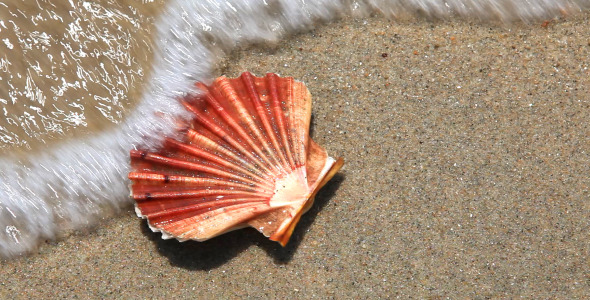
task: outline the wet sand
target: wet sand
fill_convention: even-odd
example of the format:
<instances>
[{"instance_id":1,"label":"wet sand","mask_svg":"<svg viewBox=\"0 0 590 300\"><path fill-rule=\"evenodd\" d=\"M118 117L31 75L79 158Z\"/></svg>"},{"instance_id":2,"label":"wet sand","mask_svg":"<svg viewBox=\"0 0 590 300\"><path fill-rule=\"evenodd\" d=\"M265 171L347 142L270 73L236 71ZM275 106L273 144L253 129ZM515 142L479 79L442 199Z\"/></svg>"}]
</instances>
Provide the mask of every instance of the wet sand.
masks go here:
<instances>
[{"instance_id":1,"label":"wet sand","mask_svg":"<svg viewBox=\"0 0 590 300\"><path fill-rule=\"evenodd\" d=\"M315 205L303 218L285 249L251 229L238 230L203 243L163 241L130 211L117 218L106 220L93 231L46 244L36 254L1 263L0 298L67 297L161 298L165 297L216 298L394 298L514 298L582 298L590 292L590 191L590 85L589 81L590 13L541 24L500 26L459 21L435 21L395 22L377 18L339 21L275 44L242 49L220 64L219 72L235 76L245 69L261 75L269 70L305 81L314 98L312 137L333 155L346 158L344 169L318 194Z\"/></svg>"}]
</instances>

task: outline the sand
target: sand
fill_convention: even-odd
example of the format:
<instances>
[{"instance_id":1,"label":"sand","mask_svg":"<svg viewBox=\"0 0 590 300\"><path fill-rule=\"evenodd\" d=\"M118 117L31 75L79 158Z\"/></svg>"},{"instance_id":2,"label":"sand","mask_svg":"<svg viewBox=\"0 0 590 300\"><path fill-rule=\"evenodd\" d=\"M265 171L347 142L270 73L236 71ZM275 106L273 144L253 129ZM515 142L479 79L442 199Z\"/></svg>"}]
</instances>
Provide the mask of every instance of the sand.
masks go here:
<instances>
[{"instance_id":1,"label":"sand","mask_svg":"<svg viewBox=\"0 0 590 300\"><path fill-rule=\"evenodd\" d=\"M581 298L590 293L589 237L590 217L590 94L589 89L590 13L549 22L500 26L462 21L434 21L392 22L377 17L358 20L342 20L290 38L275 45L262 45L237 51L220 64L219 71L233 76L246 69L261 75L269 70L305 81L314 98L312 136L333 155L347 160L343 170L318 194L315 206L303 217L286 249L250 229L239 230L203 243L163 241L129 210L117 218L104 220L96 229L42 246L36 254L1 263L0 298L131 298L335 298L516 298Z\"/></svg>"}]
</instances>

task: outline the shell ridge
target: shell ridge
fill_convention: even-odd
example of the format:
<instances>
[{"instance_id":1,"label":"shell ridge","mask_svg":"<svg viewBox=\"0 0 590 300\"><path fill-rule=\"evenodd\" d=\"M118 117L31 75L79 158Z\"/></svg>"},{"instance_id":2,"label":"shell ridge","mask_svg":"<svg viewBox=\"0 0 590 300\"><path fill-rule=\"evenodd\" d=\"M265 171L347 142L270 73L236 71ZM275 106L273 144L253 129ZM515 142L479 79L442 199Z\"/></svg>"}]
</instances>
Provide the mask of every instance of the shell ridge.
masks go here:
<instances>
[{"instance_id":1,"label":"shell ridge","mask_svg":"<svg viewBox=\"0 0 590 300\"><path fill-rule=\"evenodd\" d=\"M212 210L203 215L199 215L189 218L184 223L178 226L177 230L186 232L177 236L189 239L205 240L235 229L244 227L245 222L258 214L271 210L266 204L251 205L253 204L246 204L244 205L237 205L228 211L226 208L221 208L214 210ZM186 229L190 227L190 231Z\"/></svg>"},{"instance_id":2,"label":"shell ridge","mask_svg":"<svg viewBox=\"0 0 590 300\"><path fill-rule=\"evenodd\" d=\"M182 188L174 187L175 182L166 185L158 189L155 185L137 183L133 187L134 191L131 196L138 203L142 203L188 199L205 198L215 196L214 200L226 198L233 198L239 196L246 197L272 197L272 191L262 189L248 186L243 184L221 181L221 184L208 184L204 182L196 182L186 185Z\"/></svg>"},{"instance_id":3,"label":"shell ridge","mask_svg":"<svg viewBox=\"0 0 590 300\"><path fill-rule=\"evenodd\" d=\"M153 178L144 179L144 180L162 183L179 184L191 184L195 185L204 184L214 184L233 188L239 186L247 187L251 189L255 189L261 191L268 191L272 190L268 182L259 183L237 176L229 178L206 172L202 172L202 174L188 175L177 174L169 171L163 171L159 172L155 171L155 172L144 172L142 173ZM232 174L227 172L225 173Z\"/></svg>"},{"instance_id":4,"label":"shell ridge","mask_svg":"<svg viewBox=\"0 0 590 300\"><path fill-rule=\"evenodd\" d=\"M240 153L248 157L268 173L272 173L265 164L255 156L251 153L227 132L208 118L200 113L197 108L187 103L186 107L194 113L196 117L197 122L209 129L212 133L220 138L225 141Z\"/></svg>"},{"instance_id":5,"label":"shell ridge","mask_svg":"<svg viewBox=\"0 0 590 300\"><path fill-rule=\"evenodd\" d=\"M233 163L218 155L215 155L203 150L187 144L181 143L174 140L170 139L166 141L178 150L193 156L202 158L206 160L213 161L223 167L230 169L248 176L255 179L258 183L263 185L267 184L264 178L242 167L237 164Z\"/></svg>"},{"instance_id":6,"label":"shell ridge","mask_svg":"<svg viewBox=\"0 0 590 300\"><path fill-rule=\"evenodd\" d=\"M291 148L291 144L288 137L286 130L287 128L287 124L279 98L277 82L277 75L272 73L267 73L266 80L267 78L267 84L271 98L272 103L271 104L274 115L277 121L277 126L280 132L280 136L282 141L283 146L281 150L285 151L285 155L288 159L291 169L295 169L295 163L292 157Z\"/></svg>"},{"instance_id":7,"label":"shell ridge","mask_svg":"<svg viewBox=\"0 0 590 300\"><path fill-rule=\"evenodd\" d=\"M270 139L270 144L267 146L272 158L274 159L277 165L281 168L283 172L287 172L288 168L287 169L286 161L278 144L277 138L274 131L273 131L271 123L266 113L258 92L255 87L254 79L252 74L248 72L244 72L240 77L248 93L249 97L253 104L259 119L262 124L267 137Z\"/></svg>"},{"instance_id":8,"label":"shell ridge","mask_svg":"<svg viewBox=\"0 0 590 300\"><path fill-rule=\"evenodd\" d=\"M300 86L291 78L286 78L287 84L288 98L290 99L291 123L290 123L292 130L293 151L299 176L302 181L306 180L306 172L305 168L298 168L305 164L306 156L306 146L308 135L308 125L310 118L306 118L306 114L311 112L304 108L303 103L304 99L300 95L298 87Z\"/></svg>"},{"instance_id":9,"label":"shell ridge","mask_svg":"<svg viewBox=\"0 0 590 300\"><path fill-rule=\"evenodd\" d=\"M170 185L178 185L185 186L189 184L195 187L201 187L205 186L210 188L215 187L224 187L233 190L255 191L259 193L267 194L272 192L272 189L271 189L249 184L213 178L192 177L188 176L172 175L151 172L134 172L129 174L129 178L132 180L162 183L166 183ZM145 192L141 191L142 187L134 187L142 192L135 193L141 198L136 199L142 200L140 195L143 194L151 194L145 197L147 198L157 198L159 191L155 189L151 190L145 188ZM176 194L187 189L180 189L170 192ZM145 185L149 187L153 185Z\"/></svg>"},{"instance_id":10,"label":"shell ridge","mask_svg":"<svg viewBox=\"0 0 590 300\"><path fill-rule=\"evenodd\" d=\"M284 107L283 111L287 111L290 113L287 117L287 135L290 142L290 146L293 159L295 164L294 168L298 168L301 164L299 157L299 151L298 144L295 139L297 131L297 127L295 115L298 114L294 103L297 102L293 99L292 90L292 84L291 80L280 78L279 80L284 82L283 84L287 86L282 89L278 89L279 93L279 97L284 100Z\"/></svg>"},{"instance_id":11,"label":"shell ridge","mask_svg":"<svg viewBox=\"0 0 590 300\"><path fill-rule=\"evenodd\" d=\"M235 120L229 110L225 109L219 102L218 98L228 97L228 96L218 92L216 89L207 89L208 93L205 95L207 101L214 109L232 129L236 130L241 139L245 141L258 155L262 157L263 152L254 141L251 137L250 134L245 131L239 123L239 122ZM221 81L221 79L215 82L219 82L220 85L228 84L231 88L230 82ZM232 98L230 102L238 101L239 97L235 96L235 99ZM220 90L224 91L224 86L220 86ZM231 94L235 94L235 91L231 93Z\"/></svg>"},{"instance_id":12,"label":"shell ridge","mask_svg":"<svg viewBox=\"0 0 590 300\"><path fill-rule=\"evenodd\" d=\"M181 213L187 213L194 212L198 214L201 211L206 212L210 211L211 208L215 207L215 209L227 208L231 206L240 205L250 204L255 203L266 203L266 199L228 199L230 200L225 200L206 202L202 202L175 208L170 208L166 210L161 210L155 213L147 214L148 217L153 218L164 217L169 215L173 215Z\"/></svg>"},{"instance_id":13,"label":"shell ridge","mask_svg":"<svg viewBox=\"0 0 590 300\"><path fill-rule=\"evenodd\" d=\"M142 192L135 193L131 196L137 201L169 200L186 199L211 196L222 197L230 197L235 195L254 196L260 196L261 193L244 190L236 190L214 189L203 189L201 190L195 189L191 190L169 192L165 191L161 191L141 193Z\"/></svg>"},{"instance_id":14,"label":"shell ridge","mask_svg":"<svg viewBox=\"0 0 590 300\"><path fill-rule=\"evenodd\" d=\"M301 97L297 97L294 81L289 81L290 88L291 98L296 100L292 102L293 120L294 136L293 140L296 141L296 152L298 163L298 167L304 165L305 159L305 140L304 125L303 123L305 119L303 115L304 111L300 109L302 101Z\"/></svg>"},{"instance_id":15,"label":"shell ridge","mask_svg":"<svg viewBox=\"0 0 590 300\"><path fill-rule=\"evenodd\" d=\"M160 225L173 226L180 230L185 224L192 226L194 224L187 223L186 220L192 218L194 223L200 222L201 225L211 218L220 215L230 215L237 210L247 207L251 207L265 205L265 201L252 201L242 202L242 203L234 201L230 203L214 203L217 205L213 205L210 203L199 203L192 205L187 209L178 211L174 214L166 214L169 210L162 210L160 216L146 216L151 220L153 225Z\"/></svg>"},{"instance_id":16,"label":"shell ridge","mask_svg":"<svg viewBox=\"0 0 590 300\"><path fill-rule=\"evenodd\" d=\"M225 177L240 181L243 181L251 184L258 185L258 183L248 178L243 175L242 176L224 170L209 166L198 163L168 157L156 154L143 152L139 154L133 152L140 152L135 150L132 150L132 156L140 156L137 158L144 160L149 161L160 164L165 166L197 171L219 176L221 177ZM186 179L193 178L195 177L177 177L180 179ZM171 180L176 177L169 176L168 180Z\"/></svg>"},{"instance_id":17,"label":"shell ridge","mask_svg":"<svg viewBox=\"0 0 590 300\"><path fill-rule=\"evenodd\" d=\"M298 115L299 119L297 123L299 125L298 130L298 138L300 146L300 153L299 151L300 160L304 165L306 158L307 148L309 136L309 129L311 118L311 102L310 95L307 89L304 86L303 88L301 83L293 83L293 92L294 96L292 96L300 102L296 105L300 107Z\"/></svg>"},{"instance_id":18,"label":"shell ridge","mask_svg":"<svg viewBox=\"0 0 590 300\"><path fill-rule=\"evenodd\" d=\"M265 138L257 128L255 119L252 118L246 107L242 104L242 100L233 86L230 80L224 77L220 77L215 83L219 90L220 96L224 97L233 107L236 111L237 115L237 119L242 121L255 136L254 138L248 134L232 116L229 112L225 112L223 116L224 120L234 129L238 132L238 133L259 156L265 162L267 167L275 170L274 174L280 170L273 164L269 158L259 146L255 142L255 140L261 141L264 148L268 152L267 146L265 142ZM213 93L217 92L215 88Z\"/></svg>"},{"instance_id":19,"label":"shell ridge","mask_svg":"<svg viewBox=\"0 0 590 300\"><path fill-rule=\"evenodd\" d=\"M243 163L245 165L257 174L268 179L268 173L262 173L259 167L257 167L251 162L242 157L239 157L237 154L222 146L205 136L190 128L187 134L190 141L214 152L220 152L230 158L237 162Z\"/></svg>"}]
</instances>

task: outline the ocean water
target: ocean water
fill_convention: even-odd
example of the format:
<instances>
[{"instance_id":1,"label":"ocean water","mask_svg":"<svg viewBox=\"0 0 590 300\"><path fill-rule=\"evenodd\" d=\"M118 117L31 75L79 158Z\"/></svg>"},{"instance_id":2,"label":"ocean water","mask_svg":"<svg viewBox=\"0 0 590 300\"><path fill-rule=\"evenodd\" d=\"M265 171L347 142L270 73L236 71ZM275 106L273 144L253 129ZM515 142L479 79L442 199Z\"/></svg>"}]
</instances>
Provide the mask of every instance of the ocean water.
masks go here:
<instances>
[{"instance_id":1,"label":"ocean water","mask_svg":"<svg viewBox=\"0 0 590 300\"><path fill-rule=\"evenodd\" d=\"M416 0L332 1L328 0L304 1L101 1L94 3L79 1L38 1L0 0L0 115L0 206L0 256L9 257L32 251L44 240L53 239L71 230L87 228L101 218L111 216L131 205L128 188L128 151L134 147L157 148L163 137L173 133L178 119L189 117L176 100L181 95L190 92L195 81L210 81L217 61L238 45L270 41L275 42L289 34L306 30L321 22L327 22L343 15L364 16L378 12L390 18L426 17L431 18L463 17L488 22L532 21L580 11L590 7L590 1L521 0L517 1L432 1Z\"/></svg>"}]
</instances>

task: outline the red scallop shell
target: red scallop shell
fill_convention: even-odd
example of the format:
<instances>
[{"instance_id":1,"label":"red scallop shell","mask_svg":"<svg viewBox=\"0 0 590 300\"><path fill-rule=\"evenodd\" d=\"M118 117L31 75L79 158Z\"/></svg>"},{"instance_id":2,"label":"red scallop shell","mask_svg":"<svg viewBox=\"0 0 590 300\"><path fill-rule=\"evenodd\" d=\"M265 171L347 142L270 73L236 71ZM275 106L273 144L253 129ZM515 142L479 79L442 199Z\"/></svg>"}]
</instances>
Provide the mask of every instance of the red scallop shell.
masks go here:
<instances>
[{"instance_id":1,"label":"red scallop shell","mask_svg":"<svg viewBox=\"0 0 590 300\"><path fill-rule=\"evenodd\" d=\"M247 72L234 79L222 77L216 79L210 87L198 82L197 86L203 93L185 97L183 104L194 114L194 119L182 142L168 138L163 150L158 153L131 150L131 164L134 171L128 174L132 182L132 196L135 200L138 216L146 218L152 229L163 233L163 238L203 241L232 230L250 226L255 228L271 239L285 246L302 214L310 208L317 192L343 166L343 160L330 158L324 149L309 138L309 129L311 113L311 95L303 83L295 81L292 77L282 78L270 72L264 77L256 77Z\"/></svg>"}]
</instances>

